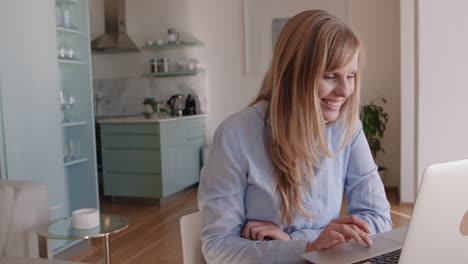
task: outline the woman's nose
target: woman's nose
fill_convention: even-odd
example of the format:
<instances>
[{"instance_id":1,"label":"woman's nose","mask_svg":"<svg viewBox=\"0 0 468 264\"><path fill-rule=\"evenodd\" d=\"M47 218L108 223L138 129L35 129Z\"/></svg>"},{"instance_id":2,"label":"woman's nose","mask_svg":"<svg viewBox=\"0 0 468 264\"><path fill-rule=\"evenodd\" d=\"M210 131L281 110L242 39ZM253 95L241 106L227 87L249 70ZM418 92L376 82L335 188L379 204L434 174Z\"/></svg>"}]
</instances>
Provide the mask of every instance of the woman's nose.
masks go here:
<instances>
[{"instance_id":1,"label":"woman's nose","mask_svg":"<svg viewBox=\"0 0 468 264\"><path fill-rule=\"evenodd\" d=\"M340 81L336 90L337 94L341 96L346 97L351 96L354 91L354 78L349 78L345 77L345 78L340 79Z\"/></svg>"}]
</instances>

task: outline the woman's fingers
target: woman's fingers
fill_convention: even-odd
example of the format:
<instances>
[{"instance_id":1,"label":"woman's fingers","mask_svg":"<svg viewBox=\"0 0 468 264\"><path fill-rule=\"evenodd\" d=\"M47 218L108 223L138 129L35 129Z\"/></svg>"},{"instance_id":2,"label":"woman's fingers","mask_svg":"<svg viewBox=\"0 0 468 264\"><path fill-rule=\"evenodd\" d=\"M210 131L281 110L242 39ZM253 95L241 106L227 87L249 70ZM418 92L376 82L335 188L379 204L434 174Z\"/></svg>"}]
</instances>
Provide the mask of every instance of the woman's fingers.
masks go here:
<instances>
[{"instance_id":1,"label":"woman's fingers","mask_svg":"<svg viewBox=\"0 0 468 264\"><path fill-rule=\"evenodd\" d=\"M352 216L347 216L339 218L336 219L332 221L332 223L343 224L353 224L368 233L371 233L371 230L368 224L363 220L359 217L355 215L350 215Z\"/></svg>"},{"instance_id":2,"label":"woman's fingers","mask_svg":"<svg viewBox=\"0 0 468 264\"><path fill-rule=\"evenodd\" d=\"M247 239L255 240L254 239L256 238L252 236L252 228L259 225L262 225L263 222L257 221L249 221L245 223L243 230L241 234L241 236Z\"/></svg>"},{"instance_id":3,"label":"woman's fingers","mask_svg":"<svg viewBox=\"0 0 468 264\"><path fill-rule=\"evenodd\" d=\"M345 242L353 238L357 243L365 242L367 245L372 246L372 240L369 238L368 233L361 229L358 225L354 224L343 224L332 221L312 244L308 245L307 250L310 251L318 249L323 249L331 247ZM346 219L342 222L354 222L354 220Z\"/></svg>"},{"instance_id":4,"label":"woman's fingers","mask_svg":"<svg viewBox=\"0 0 468 264\"><path fill-rule=\"evenodd\" d=\"M355 225L344 224L340 224L332 223L331 225L330 223L330 228L337 231L341 233L346 237L353 239L357 242L360 243L365 242L368 246L372 246L373 244L372 240L370 238L367 233Z\"/></svg>"},{"instance_id":5,"label":"woman's fingers","mask_svg":"<svg viewBox=\"0 0 468 264\"><path fill-rule=\"evenodd\" d=\"M247 239L254 240L263 240L267 237L277 240L290 240L289 235L282 230L277 226L271 222L255 221L247 221L241 233L241 236Z\"/></svg>"},{"instance_id":6,"label":"woman's fingers","mask_svg":"<svg viewBox=\"0 0 468 264\"><path fill-rule=\"evenodd\" d=\"M270 229L269 225L264 224L262 225L256 225L251 227L250 232L252 240L263 240L265 236L268 236L268 230L270 230Z\"/></svg>"},{"instance_id":7,"label":"woman's fingers","mask_svg":"<svg viewBox=\"0 0 468 264\"><path fill-rule=\"evenodd\" d=\"M247 239L252 239L251 236L251 227L257 224L257 222L253 221L249 221L248 223L247 221L243 228L241 235L243 237Z\"/></svg>"},{"instance_id":8,"label":"woman's fingers","mask_svg":"<svg viewBox=\"0 0 468 264\"><path fill-rule=\"evenodd\" d=\"M373 244L373 243L367 232L365 232L361 229L355 225L347 225L351 228L358 233L360 237L368 246L372 246ZM357 242L361 243L358 241L357 241Z\"/></svg>"},{"instance_id":9,"label":"woman's fingers","mask_svg":"<svg viewBox=\"0 0 468 264\"><path fill-rule=\"evenodd\" d=\"M356 242L361 243L363 240L361 238L359 233L352 228L347 225L343 224L345 225L340 225L339 229L338 231L345 236L354 239Z\"/></svg>"},{"instance_id":10,"label":"woman's fingers","mask_svg":"<svg viewBox=\"0 0 468 264\"><path fill-rule=\"evenodd\" d=\"M325 243L320 243L317 245L317 249L323 249L331 247L335 245L340 244L346 242L346 239L344 235L334 230L330 230L327 237L325 237L324 242Z\"/></svg>"}]
</instances>

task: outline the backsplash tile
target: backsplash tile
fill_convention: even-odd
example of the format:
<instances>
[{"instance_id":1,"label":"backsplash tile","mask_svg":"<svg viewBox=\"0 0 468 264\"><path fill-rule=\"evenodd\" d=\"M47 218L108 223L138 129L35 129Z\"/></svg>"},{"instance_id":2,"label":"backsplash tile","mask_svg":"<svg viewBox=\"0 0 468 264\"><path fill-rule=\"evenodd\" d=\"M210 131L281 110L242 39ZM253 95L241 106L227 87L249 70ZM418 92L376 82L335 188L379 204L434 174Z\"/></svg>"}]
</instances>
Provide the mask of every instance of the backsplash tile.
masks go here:
<instances>
[{"instance_id":1,"label":"backsplash tile","mask_svg":"<svg viewBox=\"0 0 468 264\"><path fill-rule=\"evenodd\" d=\"M200 73L195 75L171 77L151 78L146 77L126 78L99 79L93 80L95 116L111 116L132 115L141 114L143 110L142 103L145 97L153 97L158 101L167 101L173 94L181 94L186 95L190 94L194 95L197 105L197 113L207 113L207 90L206 73Z\"/></svg>"}]
</instances>

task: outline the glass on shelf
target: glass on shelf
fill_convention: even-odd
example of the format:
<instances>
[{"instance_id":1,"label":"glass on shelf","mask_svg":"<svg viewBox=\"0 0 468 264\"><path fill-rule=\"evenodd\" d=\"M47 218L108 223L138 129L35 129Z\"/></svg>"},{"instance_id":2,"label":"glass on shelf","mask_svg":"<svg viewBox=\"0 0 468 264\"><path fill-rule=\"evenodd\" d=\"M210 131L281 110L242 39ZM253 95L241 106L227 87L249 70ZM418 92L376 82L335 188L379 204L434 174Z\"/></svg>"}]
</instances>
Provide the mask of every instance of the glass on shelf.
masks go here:
<instances>
[{"instance_id":1,"label":"glass on shelf","mask_svg":"<svg viewBox=\"0 0 468 264\"><path fill-rule=\"evenodd\" d=\"M69 43L68 41L61 41L58 46L58 57L59 59L68 60L77 60L76 51Z\"/></svg>"},{"instance_id":2,"label":"glass on shelf","mask_svg":"<svg viewBox=\"0 0 468 264\"><path fill-rule=\"evenodd\" d=\"M70 95L71 96L68 96L64 95L63 91L60 91L60 102L62 114L62 122L70 122L77 121L77 119L74 112L74 106L76 105L77 101L75 97Z\"/></svg>"},{"instance_id":3,"label":"glass on shelf","mask_svg":"<svg viewBox=\"0 0 468 264\"><path fill-rule=\"evenodd\" d=\"M65 141L63 148L64 163L65 162L69 162L74 160L78 160L80 157L80 155L79 142L75 140L70 140L66 142Z\"/></svg>"},{"instance_id":4,"label":"glass on shelf","mask_svg":"<svg viewBox=\"0 0 468 264\"><path fill-rule=\"evenodd\" d=\"M64 23L63 17L63 13L61 5L57 5L56 8L56 25L59 27L63 27Z\"/></svg>"},{"instance_id":5,"label":"glass on shelf","mask_svg":"<svg viewBox=\"0 0 468 264\"><path fill-rule=\"evenodd\" d=\"M63 26L67 28L71 28L72 24L71 17L71 12L70 8L68 4L67 4L63 6L62 10L63 22Z\"/></svg>"},{"instance_id":6,"label":"glass on shelf","mask_svg":"<svg viewBox=\"0 0 468 264\"><path fill-rule=\"evenodd\" d=\"M58 1L56 4L56 26L59 28L69 29L74 30L78 30L78 29L73 23L72 19L73 13L71 8L71 4L75 4L75 3L68 1Z\"/></svg>"},{"instance_id":7,"label":"glass on shelf","mask_svg":"<svg viewBox=\"0 0 468 264\"><path fill-rule=\"evenodd\" d=\"M65 119L65 114L66 106L65 97L63 91L60 91L60 101L61 117L61 121L63 122L67 121Z\"/></svg>"}]
</instances>

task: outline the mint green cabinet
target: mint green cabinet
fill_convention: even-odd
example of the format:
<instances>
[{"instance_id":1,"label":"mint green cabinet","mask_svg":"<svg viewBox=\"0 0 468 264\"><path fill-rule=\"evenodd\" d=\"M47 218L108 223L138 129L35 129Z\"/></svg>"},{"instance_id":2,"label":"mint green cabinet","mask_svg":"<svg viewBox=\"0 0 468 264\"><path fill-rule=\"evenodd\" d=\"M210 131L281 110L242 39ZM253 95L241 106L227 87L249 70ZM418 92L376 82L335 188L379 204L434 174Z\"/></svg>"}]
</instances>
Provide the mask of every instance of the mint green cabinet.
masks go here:
<instances>
[{"instance_id":1,"label":"mint green cabinet","mask_svg":"<svg viewBox=\"0 0 468 264\"><path fill-rule=\"evenodd\" d=\"M199 177L201 162L201 149L205 141L204 117L195 117L190 119L177 119L151 123L101 123L104 194L110 196L142 197L149 198L164 198L199 181Z\"/></svg>"}]
</instances>

